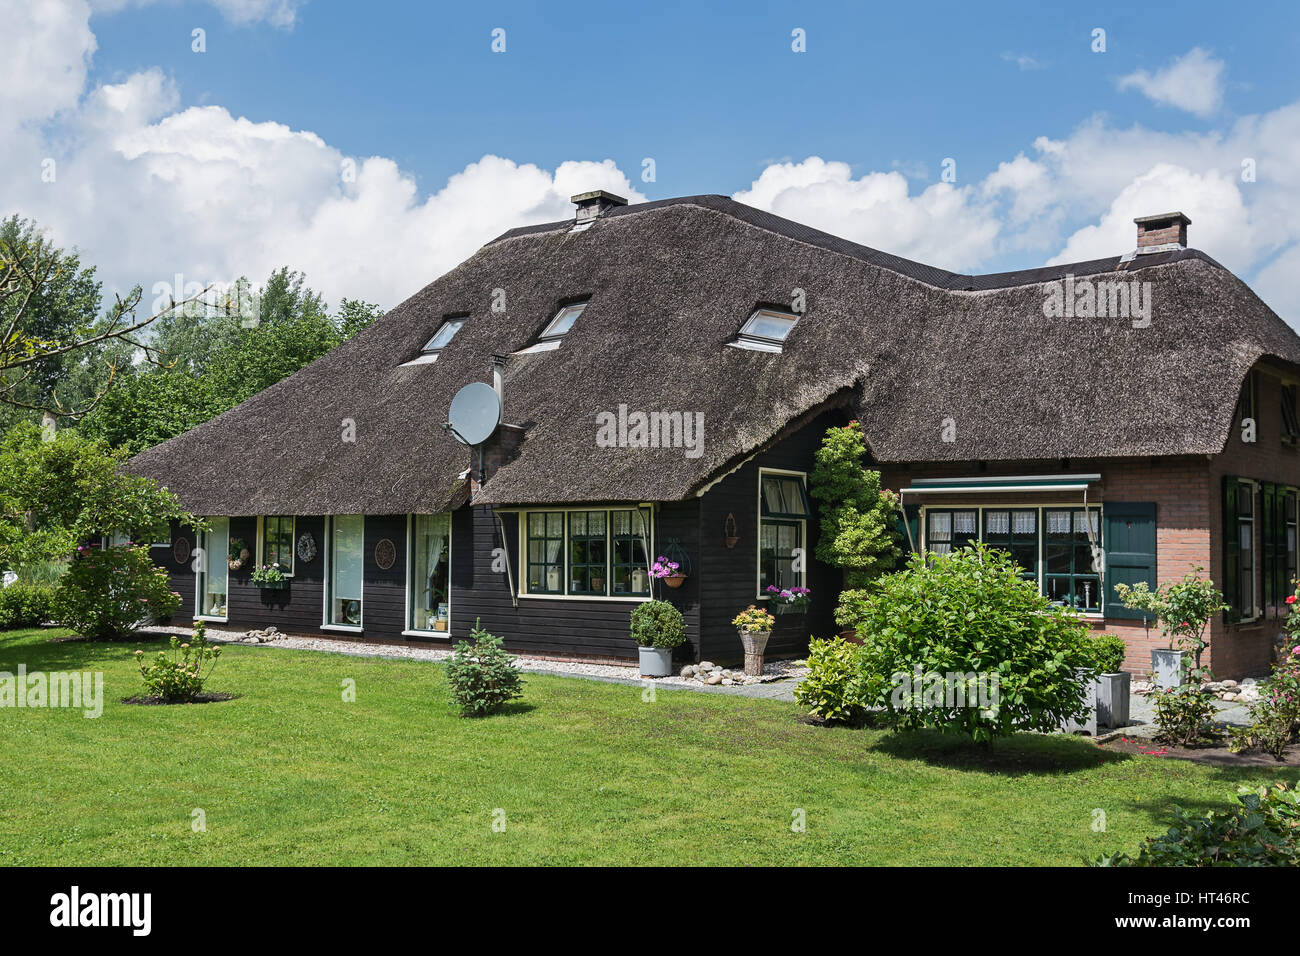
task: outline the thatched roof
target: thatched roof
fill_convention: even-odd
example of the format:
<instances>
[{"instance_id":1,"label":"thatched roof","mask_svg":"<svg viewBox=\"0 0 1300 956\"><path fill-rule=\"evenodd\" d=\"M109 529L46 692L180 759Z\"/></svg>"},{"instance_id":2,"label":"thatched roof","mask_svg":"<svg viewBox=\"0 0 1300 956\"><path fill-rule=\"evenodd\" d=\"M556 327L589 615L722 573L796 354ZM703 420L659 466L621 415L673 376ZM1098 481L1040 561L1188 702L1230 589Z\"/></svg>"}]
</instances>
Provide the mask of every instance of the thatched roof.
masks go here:
<instances>
[{"instance_id":1,"label":"thatched roof","mask_svg":"<svg viewBox=\"0 0 1300 956\"><path fill-rule=\"evenodd\" d=\"M570 233L571 221L509 231L325 357L218 418L134 458L130 468L167 483L194 512L207 514L431 512L463 501L470 454L441 430L452 395L469 381L490 380L491 356L527 347L563 301L590 295L590 303L558 350L510 358L505 377L505 420L528 428L519 455L490 478L480 500L493 504L684 499L778 435L789 423L828 405L849 403L880 462L1089 458L1213 453L1223 449L1244 372L1262 356L1300 365L1300 338L1231 273L1196 250L1144 255L1122 266L1118 258L989 276L963 276L897 258L718 197L708 195L611 209L585 232ZM1048 285L1066 274L1151 282L1154 311L1147 329L1122 318L1047 318L1042 308ZM631 410L703 412L706 432L699 458L677 449L597 447L597 413L616 412L621 403ZM795 288L806 290L806 311L779 355L727 346L756 305L788 303ZM436 363L403 368L450 313L471 317ZM505 289L507 312L490 311L495 289ZM343 419L355 420L355 443L342 442ZM945 418L954 419L956 441L941 440Z\"/></svg>"}]
</instances>

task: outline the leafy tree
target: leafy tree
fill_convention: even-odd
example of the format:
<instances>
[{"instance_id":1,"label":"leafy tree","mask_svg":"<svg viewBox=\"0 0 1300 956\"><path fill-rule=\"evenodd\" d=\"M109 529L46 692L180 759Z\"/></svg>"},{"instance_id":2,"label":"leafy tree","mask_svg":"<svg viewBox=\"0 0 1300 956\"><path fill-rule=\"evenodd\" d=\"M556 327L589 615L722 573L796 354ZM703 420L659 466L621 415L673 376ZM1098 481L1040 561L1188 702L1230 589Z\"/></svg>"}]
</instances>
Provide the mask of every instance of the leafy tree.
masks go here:
<instances>
[{"instance_id":1,"label":"leafy tree","mask_svg":"<svg viewBox=\"0 0 1300 956\"><path fill-rule=\"evenodd\" d=\"M137 319L135 312L143 294L138 286L98 317L102 297L93 267L83 267L78 254L55 247L32 222L12 216L0 224L0 410L0 427L45 413L76 418L86 414L106 394L118 373L133 361L155 362L157 353L139 335L158 315ZM165 313L180 304L170 304L158 313Z\"/></svg>"},{"instance_id":2,"label":"leafy tree","mask_svg":"<svg viewBox=\"0 0 1300 956\"><path fill-rule=\"evenodd\" d=\"M36 425L23 422L0 438L0 569L63 558L85 542L116 533L144 541L160 527L175 520L193 527L202 523L185 511L171 492L147 478L130 475L120 470L125 452L111 449L103 442L82 437L67 429L48 440Z\"/></svg>"}]
</instances>

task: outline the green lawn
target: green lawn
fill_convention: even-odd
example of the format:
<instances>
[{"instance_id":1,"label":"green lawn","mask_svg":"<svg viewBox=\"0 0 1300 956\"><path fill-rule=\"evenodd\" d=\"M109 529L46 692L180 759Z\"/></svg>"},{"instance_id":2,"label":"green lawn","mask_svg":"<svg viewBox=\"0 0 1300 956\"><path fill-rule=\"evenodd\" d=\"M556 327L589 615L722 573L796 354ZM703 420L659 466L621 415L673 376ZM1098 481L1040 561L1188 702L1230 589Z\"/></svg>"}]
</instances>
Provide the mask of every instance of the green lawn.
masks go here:
<instances>
[{"instance_id":1,"label":"green lawn","mask_svg":"<svg viewBox=\"0 0 1300 956\"><path fill-rule=\"evenodd\" d=\"M1297 778L1297 773L1223 770L1163 759L1109 755L1087 741L1027 736L1000 743L991 760L934 735L894 736L871 730L831 730L799 724L794 704L662 689L654 702L642 701L642 688L530 674L524 699L508 713L477 721L450 713L441 665L245 647L226 648L209 688L240 695L230 702L168 707L129 706L118 701L142 691L130 644L51 643L52 631L0 633L0 670L103 670L107 703L100 719L85 719L79 711L0 708L0 862L8 864L1029 864L1075 864L1163 830L1171 801L1198 808L1228 807L1235 784ZM1094 808L1106 811L1106 833L1093 832ZM806 832L791 832L795 809L806 812ZM355 680L356 702L341 699L344 679ZM193 810L204 810L206 832L192 832ZM492 829L497 808L505 811L504 832Z\"/></svg>"}]
</instances>

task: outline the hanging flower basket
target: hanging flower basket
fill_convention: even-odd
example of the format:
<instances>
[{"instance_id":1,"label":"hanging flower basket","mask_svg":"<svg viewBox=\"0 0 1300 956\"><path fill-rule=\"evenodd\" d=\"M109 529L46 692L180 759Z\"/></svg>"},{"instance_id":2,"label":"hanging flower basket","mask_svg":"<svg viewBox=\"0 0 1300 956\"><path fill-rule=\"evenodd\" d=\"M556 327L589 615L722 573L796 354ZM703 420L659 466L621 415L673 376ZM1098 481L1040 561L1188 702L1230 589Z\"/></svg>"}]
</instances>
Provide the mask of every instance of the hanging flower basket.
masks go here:
<instances>
[{"instance_id":1,"label":"hanging flower basket","mask_svg":"<svg viewBox=\"0 0 1300 956\"><path fill-rule=\"evenodd\" d=\"M806 612L811 602L811 589L800 586L785 589L772 585L765 589L769 599L769 607L770 613L775 615L802 614Z\"/></svg>"},{"instance_id":2,"label":"hanging flower basket","mask_svg":"<svg viewBox=\"0 0 1300 956\"><path fill-rule=\"evenodd\" d=\"M672 588L679 588L687 579L687 575L684 574L680 573L673 574L664 578L665 583Z\"/></svg>"},{"instance_id":3,"label":"hanging flower basket","mask_svg":"<svg viewBox=\"0 0 1300 956\"><path fill-rule=\"evenodd\" d=\"M808 608L807 605L779 604L775 603L771 606L770 611L773 615L780 616L786 615L805 614Z\"/></svg>"}]
</instances>

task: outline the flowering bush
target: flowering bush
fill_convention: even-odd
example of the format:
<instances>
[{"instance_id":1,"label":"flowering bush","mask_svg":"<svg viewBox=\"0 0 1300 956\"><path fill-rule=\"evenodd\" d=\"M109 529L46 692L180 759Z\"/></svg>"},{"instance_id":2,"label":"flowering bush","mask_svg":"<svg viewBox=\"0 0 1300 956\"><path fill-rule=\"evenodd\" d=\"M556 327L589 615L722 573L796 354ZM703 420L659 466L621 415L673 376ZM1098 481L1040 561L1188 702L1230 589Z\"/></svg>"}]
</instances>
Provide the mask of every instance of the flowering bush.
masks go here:
<instances>
[{"instance_id":1,"label":"flowering bush","mask_svg":"<svg viewBox=\"0 0 1300 956\"><path fill-rule=\"evenodd\" d=\"M1193 745L1213 731L1213 718L1218 714L1211 695L1204 693L1199 680L1167 690L1156 688L1151 691L1149 699L1154 708L1154 718L1157 729L1156 738L1163 742L1186 746Z\"/></svg>"},{"instance_id":2,"label":"flowering bush","mask_svg":"<svg viewBox=\"0 0 1300 956\"><path fill-rule=\"evenodd\" d=\"M794 607L804 607L810 604L811 598L811 589L800 586L784 589L774 585L769 585L765 592L770 595L773 603Z\"/></svg>"},{"instance_id":3,"label":"flowering bush","mask_svg":"<svg viewBox=\"0 0 1300 956\"><path fill-rule=\"evenodd\" d=\"M751 604L748 608L738 614L731 624L739 630L754 633L770 632L774 624L774 617L768 612Z\"/></svg>"},{"instance_id":4,"label":"flowering bush","mask_svg":"<svg viewBox=\"0 0 1300 956\"><path fill-rule=\"evenodd\" d=\"M1162 585L1153 593L1144 581L1132 587L1122 583L1115 584L1116 594L1126 608L1153 614L1157 619L1171 649L1178 647L1194 657L1194 671L1187 676L1195 682L1210 675L1201 668L1201 656L1209 644L1205 632L1211 616L1229 608L1211 580L1199 576L1204 569L1196 566L1178 582Z\"/></svg>"},{"instance_id":5,"label":"flowering bush","mask_svg":"<svg viewBox=\"0 0 1300 956\"><path fill-rule=\"evenodd\" d=\"M287 580L287 576L279 564L266 564L258 567L251 573L251 580L254 585L261 587L281 584Z\"/></svg>"},{"instance_id":6,"label":"flowering bush","mask_svg":"<svg viewBox=\"0 0 1300 956\"><path fill-rule=\"evenodd\" d=\"M1251 725L1231 731L1229 747L1235 752L1257 749L1269 754L1278 760L1284 760L1286 748L1300 735L1300 644L1283 649L1283 653L1263 687L1260 699L1250 706Z\"/></svg>"},{"instance_id":7,"label":"flowering bush","mask_svg":"<svg viewBox=\"0 0 1300 956\"><path fill-rule=\"evenodd\" d=\"M662 555L657 557L650 570L650 576L655 579L662 579L672 577L680 573L680 563L671 561Z\"/></svg>"},{"instance_id":8,"label":"flowering bush","mask_svg":"<svg viewBox=\"0 0 1300 956\"><path fill-rule=\"evenodd\" d=\"M182 643L176 635L170 638L171 654L160 650L153 661L146 663L143 649L134 653L148 692L168 703L192 702L200 694L220 655L221 646L210 646L206 639L204 622L196 621L193 635L189 641ZM202 670L205 664L209 665L205 675Z\"/></svg>"},{"instance_id":9,"label":"flowering bush","mask_svg":"<svg viewBox=\"0 0 1300 956\"><path fill-rule=\"evenodd\" d=\"M82 547L78 550L54 597L53 616L55 622L93 639L112 639L122 636L146 619L167 620L180 607L181 598L170 589L167 571L153 564L148 547L129 545L98 550Z\"/></svg>"},{"instance_id":10,"label":"flowering bush","mask_svg":"<svg viewBox=\"0 0 1300 956\"><path fill-rule=\"evenodd\" d=\"M19 581L5 587L0 587L0 631L38 626L51 618L54 593L54 588L48 585L26 583Z\"/></svg>"}]
</instances>

